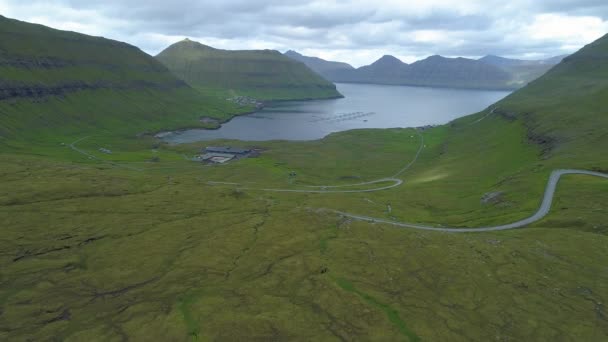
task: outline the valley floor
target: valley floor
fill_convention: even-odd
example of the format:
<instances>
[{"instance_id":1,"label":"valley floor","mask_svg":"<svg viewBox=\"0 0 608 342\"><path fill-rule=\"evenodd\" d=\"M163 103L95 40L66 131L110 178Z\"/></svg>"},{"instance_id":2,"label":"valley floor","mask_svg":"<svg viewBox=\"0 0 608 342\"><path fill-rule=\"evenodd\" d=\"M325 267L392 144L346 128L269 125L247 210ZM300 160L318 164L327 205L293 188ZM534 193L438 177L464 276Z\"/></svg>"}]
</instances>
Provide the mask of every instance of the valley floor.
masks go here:
<instances>
[{"instance_id":1,"label":"valley floor","mask_svg":"<svg viewBox=\"0 0 608 342\"><path fill-rule=\"evenodd\" d=\"M89 157L64 146L47 146L27 154L3 151L0 177L0 219L4 230L0 242L0 340L125 340L269 340L603 340L608 338L608 315L604 304L608 295L608 272L604 261L608 253L608 180L582 175L567 175L559 182L551 212L541 220L519 230L457 234L400 229L378 222L362 222L321 209L328 208L393 221L460 228L505 224L529 217L538 209L551 170L562 168L593 169L594 161L539 158L539 148L525 141L525 129L519 122L481 113L422 133L425 141L416 163L403 171L403 160L413 160L420 150L420 139L413 129L360 130L334 134L320 141L255 143L264 150L262 156L220 166L204 166L185 160L203 145L153 146L153 141L121 142L114 137L94 136L75 145ZM366 190L381 184L367 184L400 171L403 184L382 191L349 193L271 192L259 189L298 189L358 183L354 190ZM211 185L217 181L243 184L239 186ZM112 156L98 152L100 147L111 148ZM244 142L221 142L238 146L251 146Z\"/></svg>"}]
</instances>

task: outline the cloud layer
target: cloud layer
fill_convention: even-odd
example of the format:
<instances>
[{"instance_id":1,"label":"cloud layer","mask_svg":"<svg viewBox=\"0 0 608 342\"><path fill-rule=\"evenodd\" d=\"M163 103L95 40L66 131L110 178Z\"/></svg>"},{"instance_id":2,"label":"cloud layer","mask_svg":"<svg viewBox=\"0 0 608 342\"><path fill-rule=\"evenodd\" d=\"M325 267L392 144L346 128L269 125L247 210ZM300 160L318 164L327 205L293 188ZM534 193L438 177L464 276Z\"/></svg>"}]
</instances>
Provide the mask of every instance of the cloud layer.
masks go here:
<instances>
[{"instance_id":1,"label":"cloud layer","mask_svg":"<svg viewBox=\"0 0 608 342\"><path fill-rule=\"evenodd\" d=\"M235 0L209 1L109 0L94 3L88 0L0 0L0 14L18 19L128 42L151 54L156 54L170 44L187 37L218 48L235 49L294 49L306 54L349 62L356 66L368 64L385 54L392 54L408 62L434 54L475 57L491 54L520 58L543 58L572 52L608 32L608 3L604 0L537 0L532 4L527 0L462 0L458 2L439 0L412 1L392 0L367 1L357 0L328 1L310 0Z\"/></svg>"}]
</instances>

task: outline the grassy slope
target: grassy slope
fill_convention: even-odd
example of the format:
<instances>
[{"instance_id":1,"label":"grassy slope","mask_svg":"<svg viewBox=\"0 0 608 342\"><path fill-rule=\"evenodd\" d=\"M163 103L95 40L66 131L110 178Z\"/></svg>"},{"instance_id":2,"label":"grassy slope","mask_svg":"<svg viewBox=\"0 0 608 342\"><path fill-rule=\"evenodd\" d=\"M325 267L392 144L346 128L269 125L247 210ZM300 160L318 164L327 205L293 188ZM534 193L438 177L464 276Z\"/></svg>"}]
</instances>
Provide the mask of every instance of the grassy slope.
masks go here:
<instances>
[{"instance_id":1,"label":"grassy slope","mask_svg":"<svg viewBox=\"0 0 608 342\"><path fill-rule=\"evenodd\" d=\"M188 40L184 40L169 47L156 57L178 76L193 86L208 92L212 92L218 89L232 91L237 95L251 96L263 100L282 100L297 99L330 98L340 96L334 85L313 72L303 64L287 57L276 51L269 50L247 51L235 51L219 50Z\"/></svg>"},{"instance_id":2,"label":"grassy slope","mask_svg":"<svg viewBox=\"0 0 608 342\"><path fill-rule=\"evenodd\" d=\"M608 103L608 68L606 64L608 57L608 36L605 36L575 54L570 56L544 76L530 84L524 91L515 93L498 104L502 111L516 113L519 118L524 120L531 131L530 138L543 142L543 148L548 150L548 156L566 163L582 164L592 167L608 168L602 146L608 146L608 138L605 128L608 122L606 107Z\"/></svg>"},{"instance_id":3,"label":"grassy slope","mask_svg":"<svg viewBox=\"0 0 608 342\"><path fill-rule=\"evenodd\" d=\"M4 97L0 102L0 142L31 141L58 142L52 138L68 135L78 136L87 132L105 130L131 136L144 131L166 128L200 125L198 118L205 116L226 119L239 109L222 100L205 97L172 75L163 65L134 47L124 43L49 28L0 17L0 91Z\"/></svg>"},{"instance_id":4,"label":"grassy slope","mask_svg":"<svg viewBox=\"0 0 608 342\"><path fill-rule=\"evenodd\" d=\"M115 146L115 154L98 156L145 170L137 171L89 160L59 145L43 150L47 158L12 152L1 153L0 219L5 227L0 242L0 340L56 338L70 340L156 339L171 340L266 340L270 339L335 340L606 340L608 333L604 303L608 295L605 259L608 252L608 183L584 176L569 176L560 184L554 209L546 219L526 229L508 232L459 235L428 233L346 221L316 209L331 208L420 222L467 226L508 222L530 214L537 206L549 171L555 167L606 168L604 118L595 108L604 101L605 85L600 77L608 64L602 58L590 75L577 63L564 66L498 104L501 115L476 114L424 133L425 147L418 163L407 173L405 186L384 192L360 194L276 194L207 185L208 180L256 182L260 186L289 186L364 181L392 174L414 155L419 143L413 130L359 130L332 135L321 141L305 143L268 142L255 144L267 149L263 156L218 167L204 167L184 161L180 154L192 154L201 144L157 149L162 155L160 163L145 163L147 141ZM113 136L95 136L78 146L92 153L114 140ZM480 203L480 198L489 191L504 191L504 200L494 205ZM596 90L570 102L567 96L580 86ZM290 170L297 170L297 179L288 179ZM388 202L394 209L390 216L386 209ZM589 53L604 51L602 44ZM565 69L581 71L578 77Z\"/></svg>"}]
</instances>

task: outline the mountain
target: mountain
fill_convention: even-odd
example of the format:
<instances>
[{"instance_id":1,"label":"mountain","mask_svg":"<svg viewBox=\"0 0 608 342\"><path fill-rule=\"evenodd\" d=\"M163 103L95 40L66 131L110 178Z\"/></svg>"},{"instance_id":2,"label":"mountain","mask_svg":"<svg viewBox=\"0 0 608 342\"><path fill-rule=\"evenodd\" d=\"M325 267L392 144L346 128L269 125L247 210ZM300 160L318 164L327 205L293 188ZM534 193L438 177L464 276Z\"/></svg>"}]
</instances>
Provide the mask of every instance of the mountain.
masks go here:
<instances>
[{"instance_id":1,"label":"mountain","mask_svg":"<svg viewBox=\"0 0 608 342\"><path fill-rule=\"evenodd\" d=\"M525 125L529 128L528 139L542 145L546 157L557 156L563 157L571 164L576 160L585 160L589 167L600 164L604 168L608 168L605 150L608 145L608 136L605 131L608 126L608 117L606 109L608 105L608 34L598 40L586 46L576 53L566 57L561 62L535 81L496 104L498 112L507 117L514 117L525 120Z\"/></svg>"},{"instance_id":2,"label":"mountain","mask_svg":"<svg viewBox=\"0 0 608 342\"><path fill-rule=\"evenodd\" d=\"M290 50L284 54L295 60L303 62L320 75L333 82L423 86L459 88L494 89L517 89L542 75L562 60L566 56L558 56L543 60L524 60L510 59L493 55L488 55L477 60L462 58L448 58L436 55L409 65L390 55L386 55L370 65L364 66L356 69L346 63L326 61L318 58L305 56Z\"/></svg>"},{"instance_id":3,"label":"mountain","mask_svg":"<svg viewBox=\"0 0 608 342\"><path fill-rule=\"evenodd\" d=\"M159 54L156 58L169 68L173 73L194 87L208 91L228 91L236 94L249 96L263 100L283 100L333 98L341 96L333 84L324 79L303 64L285 56L278 51L268 50L233 51L216 49L191 40L187 39L170 46Z\"/></svg>"},{"instance_id":4,"label":"mountain","mask_svg":"<svg viewBox=\"0 0 608 342\"><path fill-rule=\"evenodd\" d=\"M555 65L559 64L565 58L569 56L570 55L564 54L566 55L561 55L557 56L542 60L540 61L546 64Z\"/></svg>"},{"instance_id":5,"label":"mountain","mask_svg":"<svg viewBox=\"0 0 608 342\"><path fill-rule=\"evenodd\" d=\"M354 68L349 64L341 62L328 61L317 57L311 57L305 56L293 50L290 50L284 53L285 56L303 63L311 69L320 75L329 80L333 78L341 72L345 71L354 70Z\"/></svg>"},{"instance_id":6,"label":"mountain","mask_svg":"<svg viewBox=\"0 0 608 342\"><path fill-rule=\"evenodd\" d=\"M511 74L511 79L508 84L514 87L520 87L536 79L544 74L554 66L562 61L567 55L558 56L542 60L527 60L511 59L493 55L488 55L479 59L479 61L496 66Z\"/></svg>"},{"instance_id":7,"label":"mountain","mask_svg":"<svg viewBox=\"0 0 608 342\"><path fill-rule=\"evenodd\" d=\"M150 56L133 46L117 41L59 30L6 18L0 16L0 106L0 137L8 138L42 137L42 132L53 134L98 131L105 129L127 131L133 134L149 129L154 130L162 127L197 126L201 113L211 116L226 118L229 114L225 110L229 106L222 101L203 98L198 92L169 72L167 68Z\"/></svg>"},{"instance_id":8,"label":"mountain","mask_svg":"<svg viewBox=\"0 0 608 342\"><path fill-rule=\"evenodd\" d=\"M508 73L496 67L485 64L474 60L463 58L446 58L441 56L435 55L412 64L407 75L408 79L412 80L411 85L442 86L457 88L496 89L501 89L509 79Z\"/></svg>"},{"instance_id":9,"label":"mountain","mask_svg":"<svg viewBox=\"0 0 608 342\"><path fill-rule=\"evenodd\" d=\"M367 66L364 66L354 70L344 70L335 74L333 81L338 82L352 83L391 84L403 84L406 82L404 74L408 71L408 65L393 56L385 55L373 63Z\"/></svg>"},{"instance_id":10,"label":"mountain","mask_svg":"<svg viewBox=\"0 0 608 342\"><path fill-rule=\"evenodd\" d=\"M510 78L508 73L497 67L473 60L462 58L447 58L439 56L433 56L409 65L392 56L386 55L370 65L353 70L346 70L336 74L331 80L335 82L384 84L395 85L424 86L483 89L503 89Z\"/></svg>"},{"instance_id":11,"label":"mountain","mask_svg":"<svg viewBox=\"0 0 608 342\"><path fill-rule=\"evenodd\" d=\"M512 59L498 56L494 55L487 55L477 60L485 63L501 67L505 67L527 65L549 65L553 66L561 62L568 55L562 55L540 60L528 60Z\"/></svg>"},{"instance_id":12,"label":"mountain","mask_svg":"<svg viewBox=\"0 0 608 342\"><path fill-rule=\"evenodd\" d=\"M527 62L523 60L513 59L506 58L494 55L487 55L477 60L492 65L500 67L525 64L523 63Z\"/></svg>"}]
</instances>

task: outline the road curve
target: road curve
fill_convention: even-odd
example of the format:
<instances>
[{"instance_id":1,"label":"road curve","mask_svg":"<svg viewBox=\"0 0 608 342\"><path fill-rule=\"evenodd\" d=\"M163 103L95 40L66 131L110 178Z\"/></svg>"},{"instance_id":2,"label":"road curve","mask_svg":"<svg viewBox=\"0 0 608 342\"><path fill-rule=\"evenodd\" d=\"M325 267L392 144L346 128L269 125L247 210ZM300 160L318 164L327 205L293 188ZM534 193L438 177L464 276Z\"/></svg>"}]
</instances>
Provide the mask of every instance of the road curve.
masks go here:
<instances>
[{"instance_id":1,"label":"road curve","mask_svg":"<svg viewBox=\"0 0 608 342\"><path fill-rule=\"evenodd\" d=\"M400 186L404 181L400 179L394 178L384 178L386 179L381 179L364 183L346 185L338 186L314 186L322 189L320 190L305 190L289 189L255 188L239 187L240 190L252 190L268 192L298 193L321 193L325 194L330 193L359 193L374 192L394 188ZM382 187L368 189L356 190L326 190L323 188L328 188L351 187L356 186L369 185L384 182L393 182L393 184ZM217 183L219 182L212 182L209 184Z\"/></svg>"},{"instance_id":2,"label":"road curve","mask_svg":"<svg viewBox=\"0 0 608 342\"><path fill-rule=\"evenodd\" d=\"M413 159L400 169L397 173L390 177L370 181L366 182L341 185L328 185L306 186L308 188L320 190L293 189L244 187L239 183L233 183L210 181L206 184L213 185L231 185L238 186L239 189L246 190L270 192L293 193L317 193L321 194L336 193L365 193L374 192L391 189L400 186L405 182L401 179L397 178L399 176L410 168L418 159L424 148L424 138L422 134L417 133L420 139L420 145ZM385 182L393 182L393 184L386 186L374 188L357 190L327 190L330 189L344 188L371 185Z\"/></svg>"},{"instance_id":3,"label":"road curve","mask_svg":"<svg viewBox=\"0 0 608 342\"><path fill-rule=\"evenodd\" d=\"M538 221L545 217L550 211L557 185L563 175L574 174L585 175L599 177L608 179L608 174L604 173L585 170L569 169L558 169L551 172L539 209L530 217L512 223L503 225L473 228L441 227L436 227L424 225L394 221L349 213L330 209L322 209L322 210L335 213L341 216L360 221L386 224L403 228L440 232L457 233L470 233L500 231L521 228ZM320 190L273 189L255 188L239 188L245 190L253 190L269 192L300 193L361 193L381 191L397 187L404 183L402 179L396 178L411 167L418 159L424 147L424 141L423 136L419 134L421 141L420 146L414 158L393 176L389 178L380 179L362 183L333 186L317 186ZM393 184L383 187L360 190L327 190L327 188L338 188L360 186L376 184L383 182L393 182ZM71 149L90 158L99 160L98 158L76 147L75 144L90 137L84 137L68 145ZM217 182L207 182L211 185L232 185L239 186L239 183ZM144 170L114 163L110 163L113 165L137 171L142 171Z\"/></svg>"},{"instance_id":4,"label":"road curve","mask_svg":"<svg viewBox=\"0 0 608 342\"><path fill-rule=\"evenodd\" d=\"M485 232L500 231L521 228L544 218L550 211L557 185L563 175L574 174L594 176L608 179L608 174L584 170L566 169L553 170L549 178L540 207L536 213L529 217L513 223L503 225L474 228L436 227L409 223L399 222L359 215L328 209L324 210L336 213L341 216L356 220L377 223L382 223L404 228L441 232L458 233Z\"/></svg>"}]
</instances>

